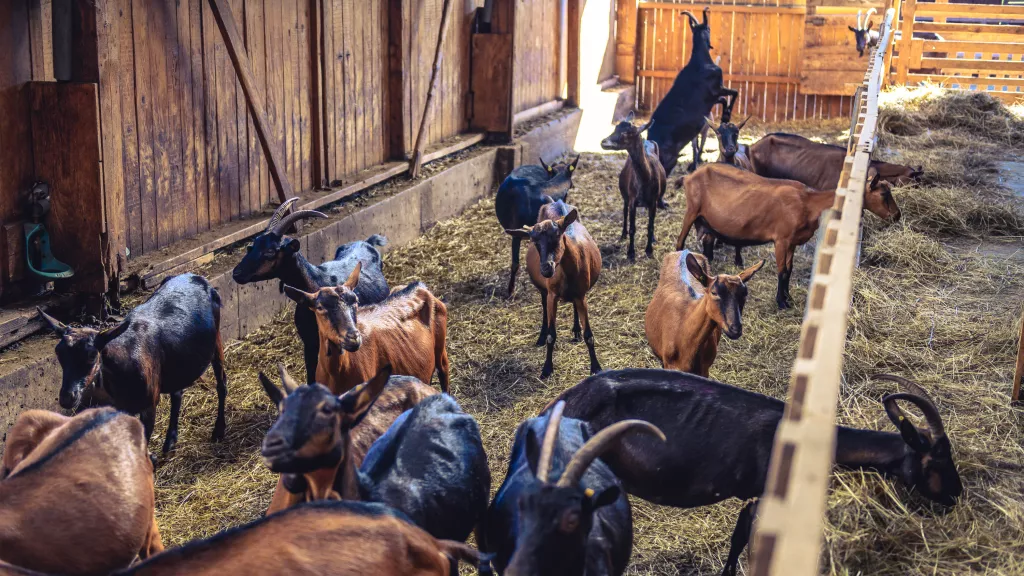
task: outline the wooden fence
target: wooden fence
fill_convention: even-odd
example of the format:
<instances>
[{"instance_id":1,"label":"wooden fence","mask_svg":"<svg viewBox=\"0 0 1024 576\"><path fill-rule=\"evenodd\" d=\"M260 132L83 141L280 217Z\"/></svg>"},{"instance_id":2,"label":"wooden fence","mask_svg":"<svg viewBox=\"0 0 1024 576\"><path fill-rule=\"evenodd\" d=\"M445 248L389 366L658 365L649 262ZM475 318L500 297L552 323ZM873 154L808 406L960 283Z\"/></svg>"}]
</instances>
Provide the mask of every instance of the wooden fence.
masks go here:
<instances>
[{"instance_id":1,"label":"wooden fence","mask_svg":"<svg viewBox=\"0 0 1024 576\"><path fill-rule=\"evenodd\" d=\"M741 92L734 112L742 116L750 115L773 122L797 119L846 117L850 114L854 93L867 62L856 55L852 34L846 26L853 24L857 10L866 8L870 3L845 6L807 6L803 0L792 0L785 4L772 0L751 0L743 2L716 0L709 3L692 0L679 0L675 2L640 2L638 6L635 48L638 108L652 111L671 86L676 75L689 59L692 40L684 10L690 10L700 19L704 6L710 7L712 56L720 59L725 85Z\"/></svg>"},{"instance_id":2,"label":"wooden fence","mask_svg":"<svg viewBox=\"0 0 1024 576\"><path fill-rule=\"evenodd\" d=\"M901 37L895 44L890 79L894 82L911 86L929 82L953 88L984 92L1010 103L1024 100L1024 6L963 4L957 3L926 3L915 0L906 0L895 5L902 12L899 27Z\"/></svg>"},{"instance_id":3,"label":"wooden fence","mask_svg":"<svg viewBox=\"0 0 1024 576\"><path fill-rule=\"evenodd\" d=\"M854 129L832 209L822 216L812 277L808 293L808 305L802 324L797 356L792 370L785 412L775 437L765 491L758 505L758 516L752 541L752 575L812 576L820 573L821 547L828 485L835 449L835 423L853 282L853 272L858 258L864 190L875 140L879 93L886 70L884 62L886 48L893 40L894 10L888 10L882 27L880 47L873 50L857 104Z\"/></svg>"}]
</instances>

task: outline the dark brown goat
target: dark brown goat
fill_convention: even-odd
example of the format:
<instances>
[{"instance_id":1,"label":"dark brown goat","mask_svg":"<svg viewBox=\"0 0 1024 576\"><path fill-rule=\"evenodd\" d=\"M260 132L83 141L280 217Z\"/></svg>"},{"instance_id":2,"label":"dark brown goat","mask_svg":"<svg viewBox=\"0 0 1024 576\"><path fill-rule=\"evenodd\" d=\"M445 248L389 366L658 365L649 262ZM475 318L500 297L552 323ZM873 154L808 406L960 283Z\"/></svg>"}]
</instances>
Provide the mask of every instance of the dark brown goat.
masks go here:
<instances>
[{"instance_id":1,"label":"dark brown goat","mask_svg":"<svg viewBox=\"0 0 1024 576\"><path fill-rule=\"evenodd\" d=\"M506 230L511 236L532 240L527 256L527 267L531 280L540 293L542 304L542 326L536 346L547 344L547 354L540 378L547 378L553 371L553 352L556 338L557 305L560 300L573 303L574 311L573 337L577 340L581 337L579 325L583 326L582 336L588 346L591 374L601 370L595 351L593 334L590 326L586 295L597 281L602 267L601 251L582 223L578 222L578 210L559 201L542 206L538 218L538 223L528 230Z\"/></svg>"},{"instance_id":2,"label":"dark brown goat","mask_svg":"<svg viewBox=\"0 0 1024 576\"><path fill-rule=\"evenodd\" d=\"M817 143L799 135L776 133L767 135L751 146L749 155L753 173L769 178L796 180L816 190L833 190L837 188L847 153L844 147ZM914 168L902 165L872 160L870 165L882 180L892 185L904 185L918 181L923 174L922 167Z\"/></svg>"},{"instance_id":3,"label":"dark brown goat","mask_svg":"<svg viewBox=\"0 0 1024 576\"><path fill-rule=\"evenodd\" d=\"M209 538L192 542L158 555L114 576L178 576L184 574L195 576L221 576L227 574L243 574L249 576L276 576L284 574L324 575L425 576L450 576L458 573L458 561L477 566L481 574L490 573L484 556L465 544L436 539L411 523L400 514L382 505L354 502L316 502L301 505L226 531Z\"/></svg>"},{"instance_id":4,"label":"dark brown goat","mask_svg":"<svg viewBox=\"0 0 1024 576\"><path fill-rule=\"evenodd\" d=\"M627 219L629 243L627 256L631 261L635 259L635 252L636 212L637 206L645 206L648 211L647 245L645 250L647 257L653 257L654 233L655 220L658 204L663 198L666 186L666 172L659 159L659 149L657 143L643 138L642 133L650 128L654 121L650 120L647 124L638 127L631 124L631 118L618 124L613 133L601 142L601 147L606 150L626 150L629 156L619 176L619 187L623 202L623 219L622 240L627 238Z\"/></svg>"},{"instance_id":5,"label":"dark brown goat","mask_svg":"<svg viewBox=\"0 0 1024 576\"><path fill-rule=\"evenodd\" d=\"M746 283L765 264L764 259L738 275L711 275L707 259L684 250L667 254L663 259L658 286L646 311L645 326L648 343L665 368L689 372L707 377L711 366L717 355L718 344L723 332L731 339L736 340L742 335L741 315L747 295Z\"/></svg>"},{"instance_id":6,"label":"dark brown goat","mask_svg":"<svg viewBox=\"0 0 1024 576\"><path fill-rule=\"evenodd\" d=\"M687 209L680 235L676 243L677 250L682 250L690 229L700 220L728 243L735 246L747 246L774 243L778 278L777 303L780 308L788 308L791 304L789 285L795 249L813 238L818 227L820 214L833 205L836 194L835 189L824 191L815 190L795 181L766 178L722 163L705 164L684 179ZM869 181L864 192L864 207L883 219L899 219L900 213L887 182L881 181L876 171L869 170Z\"/></svg>"},{"instance_id":7,"label":"dark brown goat","mask_svg":"<svg viewBox=\"0 0 1024 576\"><path fill-rule=\"evenodd\" d=\"M85 410L73 418L37 409L22 412L8 433L0 477L0 561L36 571L71 575L104 574L129 565L137 555L144 558L163 549L154 514L155 509L152 461L149 457L143 427L139 420L110 408Z\"/></svg>"},{"instance_id":8,"label":"dark brown goat","mask_svg":"<svg viewBox=\"0 0 1024 576\"><path fill-rule=\"evenodd\" d=\"M225 407L227 388L220 323L221 298L218 292L203 276L187 273L165 279L158 289L142 304L135 308L120 325L103 331L87 328L71 328L39 310L40 315L60 338L55 351L62 370L62 385L59 397L60 407L75 410L86 400L112 405L120 410L141 416L148 442L152 434L160 395L169 394L171 402L170 418L163 448L164 454L173 449L178 438L178 423L183 394L212 364L218 397L217 415L212 436L213 441L219 441L226 434Z\"/></svg>"},{"instance_id":9,"label":"dark brown goat","mask_svg":"<svg viewBox=\"0 0 1024 576\"><path fill-rule=\"evenodd\" d=\"M338 395L374 377L386 363L392 365L396 374L413 376L428 384L436 368L442 392L448 392L449 362L446 349L447 309L422 282L414 282L402 289L391 293L385 300L377 304L361 307L354 291L360 278L361 263L357 265L343 285L322 288L311 294L285 284L285 293L299 305L308 307L315 313L320 339L320 348L315 379Z\"/></svg>"},{"instance_id":10,"label":"dark brown goat","mask_svg":"<svg viewBox=\"0 0 1024 576\"><path fill-rule=\"evenodd\" d=\"M437 390L412 377L402 376L390 376L390 367L378 373L374 379L345 393L336 403L341 409L328 409L335 404L332 393L320 385L301 386L288 373L283 365L278 365L284 394L261 372L260 379L264 389L283 415L285 401L322 404L327 407L306 406L301 415L309 421L291 424L306 431L303 437L291 437L291 443L302 445L302 456L310 461L322 461L323 469L300 474L282 472L267 514L308 501L340 496L334 492L337 470L358 469L373 443L385 433L398 416L428 397L437 394ZM274 447L271 443L270 457L274 455ZM278 435L278 442L285 438Z\"/></svg>"}]
</instances>

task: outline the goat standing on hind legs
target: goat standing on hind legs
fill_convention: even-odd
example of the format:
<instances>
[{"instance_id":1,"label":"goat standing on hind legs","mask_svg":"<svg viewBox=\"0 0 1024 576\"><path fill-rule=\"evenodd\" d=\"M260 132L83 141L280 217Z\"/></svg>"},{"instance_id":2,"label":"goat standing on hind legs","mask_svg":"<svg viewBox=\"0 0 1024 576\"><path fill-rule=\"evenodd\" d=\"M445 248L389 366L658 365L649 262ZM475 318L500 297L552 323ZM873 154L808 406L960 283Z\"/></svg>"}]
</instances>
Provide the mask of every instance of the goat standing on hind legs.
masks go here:
<instances>
[{"instance_id":1,"label":"goat standing on hind legs","mask_svg":"<svg viewBox=\"0 0 1024 576\"><path fill-rule=\"evenodd\" d=\"M617 124L614 132L600 143L604 150L626 150L629 156L619 176L619 187L623 202L623 222L622 239L627 238L627 218L629 242L627 257L630 261L635 260L636 209L638 204L648 207L647 245L645 251L648 258L653 257L654 233L655 220L658 204L664 195L666 186L666 171L659 161L659 148L657 143L643 138L642 133L653 125L653 119L646 124L638 127L631 124L632 117Z\"/></svg>"},{"instance_id":2,"label":"goat standing on hind legs","mask_svg":"<svg viewBox=\"0 0 1024 576\"><path fill-rule=\"evenodd\" d=\"M560 300L572 302L574 307L574 340L580 339L582 326L582 336L588 347L591 374L601 370L595 351L586 298L586 294L598 280L602 265L600 250L584 226L579 222L577 209L558 201L541 207L538 217L538 223L529 229L506 230L511 236L532 241L527 256L527 267L531 280L540 292L543 310L542 326L537 345L547 344L547 352L541 378L547 378L553 371L553 352L556 339L557 305Z\"/></svg>"}]
</instances>

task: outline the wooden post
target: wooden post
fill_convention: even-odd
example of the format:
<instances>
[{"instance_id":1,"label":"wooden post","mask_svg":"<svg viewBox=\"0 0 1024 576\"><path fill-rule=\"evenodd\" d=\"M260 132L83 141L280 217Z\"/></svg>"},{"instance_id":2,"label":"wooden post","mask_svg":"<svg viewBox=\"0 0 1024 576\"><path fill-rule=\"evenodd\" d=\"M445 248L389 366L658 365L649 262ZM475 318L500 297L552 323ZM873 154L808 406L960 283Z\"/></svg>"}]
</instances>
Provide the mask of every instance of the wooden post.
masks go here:
<instances>
[{"instance_id":1,"label":"wooden post","mask_svg":"<svg viewBox=\"0 0 1024 576\"><path fill-rule=\"evenodd\" d=\"M638 11L637 0L617 0L616 9L616 49L615 70L621 82L631 84L635 82L636 57L636 36Z\"/></svg>"},{"instance_id":2,"label":"wooden post","mask_svg":"<svg viewBox=\"0 0 1024 576\"><path fill-rule=\"evenodd\" d=\"M895 42L890 42L886 47L884 55L883 67L883 74L882 85L883 89L891 84L892 78L892 61L894 50L894 46ZM899 20L903 4L903 0L891 0L895 16L893 22L892 27L899 27ZM885 31L879 31L881 35ZM883 23L884 21L884 12L883 14Z\"/></svg>"},{"instance_id":3,"label":"wooden post","mask_svg":"<svg viewBox=\"0 0 1024 576\"><path fill-rule=\"evenodd\" d=\"M410 176L414 178L418 177L422 162L424 144L425 130L429 120L441 64L443 49L452 7L452 0L445 0L442 15L429 86L415 144L413 157L410 163Z\"/></svg>"},{"instance_id":4,"label":"wooden post","mask_svg":"<svg viewBox=\"0 0 1024 576\"><path fill-rule=\"evenodd\" d=\"M254 124L270 169L271 175L277 188L280 201L283 202L294 195L293 189L284 171L281 153L270 141L271 129L265 115L265 101L254 80L250 63L232 13L225 0L209 0L211 10L216 20L228 53L241 84L248 105L253 117Z\"/></svg>"},{"instance_id":5,"label":"wooden post","mask_svg":"<svg viewBox=\"0 0 1024 576\"><path fill-rule=\"evenodd\" d=\"M567 93L566 100L569 105L580 106L581 92L580 61L581 15L580 0L568 0L568 35L567 58Z\"/></svg>"},{"instance_id":6,"label":"wooden post","mask_svg":"<svg viewBox=\"0 0 1024 576\"><path fill-rule=\"evenodd\" d=\"M916 0L905 0L902 7L902 23L900 24L901 36L899 48L900 54L898 65L896 82L899 84L907 84L909 69L911 59L912 41L916 8Z\"/></svg>"},{"instance_id":7,"label":"wooden post","mask_svg":"<svg viewBox=\"0 0 1024 576\"><path fill-rule=\"evenodd\" d=\"M1020 392L1022 380L1024 377L1024 316L1021 317L1021 328L1015 372L1013 382L1013 387L1011 397L1012 404L1016 405L1020 403Z\"/></svg>"},{"instance_id":8,"label":"wooden post","mask_svg":"<svg viewBox=\"0 0 1024 576\"><path fill-rule=\"evenodd\" d=\"M326 146L324 134L323 79L323 17L322 0L309 0L310 24L311 87L310 91L312 100L310 108L310 123L312 127L312 154L313 174L315 186L326 187L328 177L326 169Z\"/></svg>"}]
</instances>

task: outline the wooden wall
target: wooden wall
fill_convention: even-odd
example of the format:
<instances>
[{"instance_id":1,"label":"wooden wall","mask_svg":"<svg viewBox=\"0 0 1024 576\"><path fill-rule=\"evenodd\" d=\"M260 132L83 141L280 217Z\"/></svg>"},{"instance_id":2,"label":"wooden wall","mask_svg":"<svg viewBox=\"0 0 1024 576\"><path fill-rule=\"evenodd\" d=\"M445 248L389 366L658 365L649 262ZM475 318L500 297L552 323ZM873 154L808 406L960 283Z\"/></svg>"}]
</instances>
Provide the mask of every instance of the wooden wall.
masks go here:
<instances>
[{"instance_id":1,"label":"wooden wall","mask_svg":"<svg viewBox=\"0 0 1024 576\"><path fill-rule=\"evenodd\" d=\"M513 102L513 114L558 99L562 93L559 84L559 70L561 39L561 0L496 0L493 18L493 33L514 33Z\"/></svg>"},{"instance_id":2,"label":"wooden wall","mask_svg":"<svg viewBox=\"0 0 1024 576\"><path fill-rule=\"evenodd\" d=\"M801 71L806 62L804 56L807 8L802 0L780 4L773 0L753 0L741 4L716 0L711 3L710 17L712 57L719 57L725 84L741 93L733 111L739 116L753 115L765 121L775 122L795 119L845 117L850 114L852 103L852 88L848 96L820 94L801 86ZM688 20L681 10L691 10L699 20L705 3L680 2L640 2L637 18L636 44L638 108L652 112L670 88L676 75L689 59L692 42ZM852 44L853 35L847 31L851 60L857 55Z\"/></svg>"}]
</instances>

